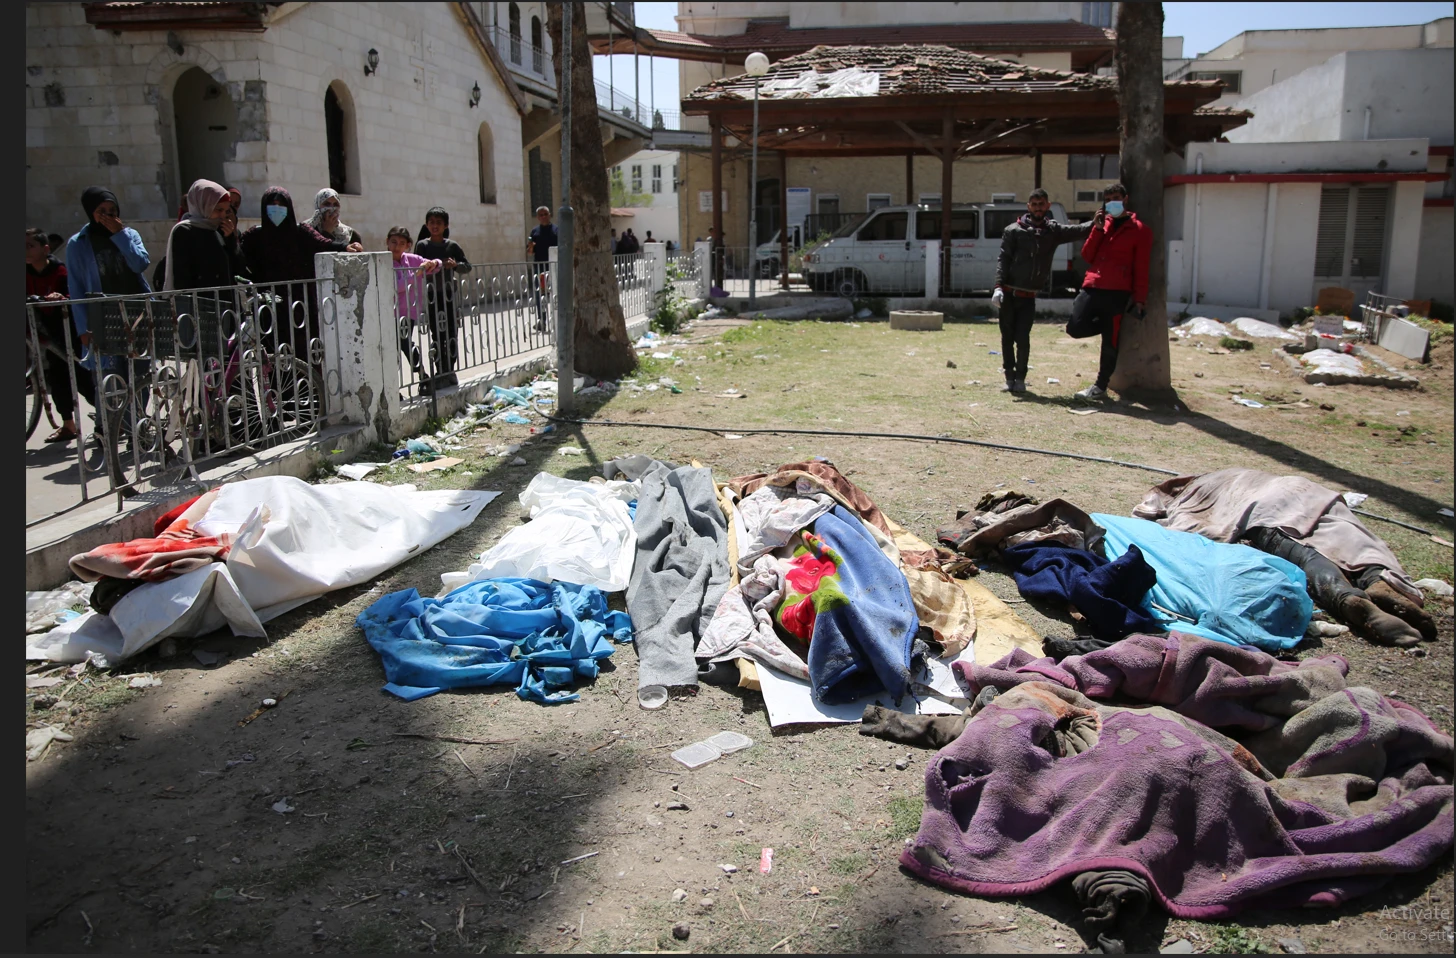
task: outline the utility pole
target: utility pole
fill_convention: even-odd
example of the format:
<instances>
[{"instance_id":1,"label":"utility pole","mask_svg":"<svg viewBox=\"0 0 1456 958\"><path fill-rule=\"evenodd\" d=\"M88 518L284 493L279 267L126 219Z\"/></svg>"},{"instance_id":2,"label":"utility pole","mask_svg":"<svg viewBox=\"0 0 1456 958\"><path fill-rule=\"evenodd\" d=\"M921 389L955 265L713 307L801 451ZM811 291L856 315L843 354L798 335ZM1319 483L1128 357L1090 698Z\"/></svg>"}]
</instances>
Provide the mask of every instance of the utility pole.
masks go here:
<instances>
[{"instance_id":1,"label":"utility pole","mask_svg":"<svg viewBox=\"0 0 1456 958\"><path fill-rule=\"evenodd\" d=\"M561 203L557 215L558 232L557 295L557 408L558 414L570 413L574 406L574 211L570 202L571 184L572 44L573 15L569 9L562 22L562 50L558 101L561 112Z\"/></svg>"}]
</instances>

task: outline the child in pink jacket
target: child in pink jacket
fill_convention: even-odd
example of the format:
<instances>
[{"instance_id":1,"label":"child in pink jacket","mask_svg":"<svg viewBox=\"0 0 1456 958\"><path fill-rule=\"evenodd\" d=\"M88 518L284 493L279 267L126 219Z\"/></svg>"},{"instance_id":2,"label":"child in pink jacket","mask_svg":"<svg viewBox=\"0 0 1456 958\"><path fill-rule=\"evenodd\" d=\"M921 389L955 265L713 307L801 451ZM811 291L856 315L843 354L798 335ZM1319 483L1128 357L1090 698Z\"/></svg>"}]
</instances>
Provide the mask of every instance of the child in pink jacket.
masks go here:
<instances>
[{"instance_id":1,"label":"child in pink jacket","mask_svg":"<svg viewBox=\"0 0 1456 958\"><path fill-rule=\"evenodd\" d=\"M411 251L413 243L409 229L404 227L394 227L387 232L386 242L392 258L395 275L397 298L396 316L399 323L399 341L401 350L408 358L420 383L421 393L428 391L429 383L423 373L420 351L413 338L414 329L419 322L426 296L423 276L436 271L444 265L440 259L427 259Z\"/></svg>"}]
</instances>

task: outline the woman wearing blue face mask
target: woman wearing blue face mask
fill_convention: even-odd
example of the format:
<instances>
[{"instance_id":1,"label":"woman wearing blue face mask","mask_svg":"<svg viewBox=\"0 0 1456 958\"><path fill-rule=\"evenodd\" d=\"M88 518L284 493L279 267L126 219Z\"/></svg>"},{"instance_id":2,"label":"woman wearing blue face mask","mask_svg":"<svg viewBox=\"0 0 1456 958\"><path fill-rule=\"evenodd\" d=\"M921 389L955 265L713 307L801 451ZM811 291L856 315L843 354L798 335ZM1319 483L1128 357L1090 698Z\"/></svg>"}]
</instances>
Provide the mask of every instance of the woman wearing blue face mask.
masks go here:
<instances>
[{"instance_id":1,"label":"woman wearing blue face mask","mask_svg":"<svg viewBox=\"0 0 1456 958\"><path fill-rule=\"evenodd\" d=\"M346 243L323 236L309 224L297 222L290 194L285 188L272 187L262 195L262 223L246 231L241 240L242 252L256 284L291 283L275 290L286 297L291 307L285 327L279 331L279 339L291 339L297 355L307 358L312 355L309 346L319 335L319 319L315 284L295 281L315 279L314 255L319 252L358 252L363 250L360 243Z\"/></svg>"}]
</instances>

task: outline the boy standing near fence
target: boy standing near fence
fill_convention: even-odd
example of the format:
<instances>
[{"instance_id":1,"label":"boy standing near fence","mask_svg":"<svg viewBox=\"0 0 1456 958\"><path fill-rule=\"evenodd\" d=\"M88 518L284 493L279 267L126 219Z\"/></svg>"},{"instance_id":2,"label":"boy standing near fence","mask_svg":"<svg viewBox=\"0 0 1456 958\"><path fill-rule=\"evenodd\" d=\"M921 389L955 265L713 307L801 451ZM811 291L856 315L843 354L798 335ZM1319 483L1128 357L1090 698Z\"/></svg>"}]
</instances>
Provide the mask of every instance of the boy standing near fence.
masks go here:
<instances>
[{"instance_id":1,"label":"boy standing near fence","mask_svg":"<svg viewBox=\"0 0 1456 958\"><path fill-rule=\"evenodd\" d=\"M413 338L414 330L419 327L421 308L425 298L424 276L442 268L443 262L439 259L427 259L411 251L411 233L407 227L394 227L387 232L386 243L392 257L397 295L396 317L398 325L397 333L401 350L408 359L417 377L421 394L428 393L431 384L424 376L420 351Z\"/></svg>"},{"instance_id":2,"label":"boy standing near fence","mask_svg":"<svg viewBox=\"0 0 1456 958\"><path fill-rule=\"evenodd\" d=\"M440 206L428 210L414 252L424 258L442 260L443 269L435 271L427 288L426 304L435 351L433 387L457 385L456 373L459 347L455 276L470 272L472 268L459 244L449 238L449 213Z\"/></svg>"}]
</instances>

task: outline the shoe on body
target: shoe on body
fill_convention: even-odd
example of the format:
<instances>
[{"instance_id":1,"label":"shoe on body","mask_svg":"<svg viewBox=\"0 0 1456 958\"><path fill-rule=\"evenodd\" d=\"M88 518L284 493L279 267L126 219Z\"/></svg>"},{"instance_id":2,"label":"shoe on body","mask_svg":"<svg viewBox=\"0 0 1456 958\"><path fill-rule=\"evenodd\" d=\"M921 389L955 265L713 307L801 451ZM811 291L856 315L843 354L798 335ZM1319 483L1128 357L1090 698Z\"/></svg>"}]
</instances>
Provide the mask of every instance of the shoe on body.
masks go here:
<instances>
[{"instance_id":1,"label":"shoe on body","mask_svg":"<svg viewBox=\"0 0 1456 958\"><path fill-rule=\"evenodd\" d=\"M1107 397L1107 389L1094 384L1076 393L1075 398L1087 400L1096 399L1101 399Z\"/></svg>"}]
</instances>

